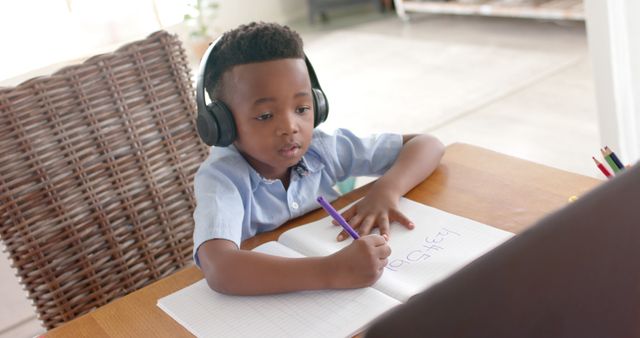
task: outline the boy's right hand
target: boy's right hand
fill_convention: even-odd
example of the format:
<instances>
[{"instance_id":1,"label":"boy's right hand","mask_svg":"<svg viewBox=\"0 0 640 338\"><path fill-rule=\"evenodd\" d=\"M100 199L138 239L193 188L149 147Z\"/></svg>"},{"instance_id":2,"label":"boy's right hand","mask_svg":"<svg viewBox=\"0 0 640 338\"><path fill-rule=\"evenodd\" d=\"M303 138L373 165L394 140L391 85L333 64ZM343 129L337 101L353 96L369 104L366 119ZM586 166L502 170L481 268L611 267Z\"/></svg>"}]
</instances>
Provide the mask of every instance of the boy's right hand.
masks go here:
<instances>
[{"instance_id":1,"label":"boy's right hand","mask_svg":"<svg viewBox=\"0 0 640 338\"><path fill-rule=\"evenodd\" d=\"M328 276L331 281L332 288L356 288L369 286L379 279L383 272L384 268L388 262L388 257L391 253L391 249L388 244L386 238L376 234L363 236L358 239L353 241L350 245L335 253L327 257L329 264Z\"/></svg>"}]
</instances>

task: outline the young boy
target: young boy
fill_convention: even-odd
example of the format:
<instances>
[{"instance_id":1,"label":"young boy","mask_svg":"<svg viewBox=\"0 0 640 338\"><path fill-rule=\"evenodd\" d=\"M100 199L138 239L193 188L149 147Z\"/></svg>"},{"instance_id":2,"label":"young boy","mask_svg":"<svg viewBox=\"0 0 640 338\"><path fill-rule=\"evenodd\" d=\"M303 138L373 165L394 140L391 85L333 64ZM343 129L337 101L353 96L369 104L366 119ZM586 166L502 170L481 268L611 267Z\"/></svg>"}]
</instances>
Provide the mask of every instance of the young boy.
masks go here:
<instances>
[{"instance_id":1,"label":"young boy","mask_svg":"<svg viewBox=\"0 0 640 338\"><path fill-rule=\"evenodd\" d=\"M398 210L399 198L431 174L438 164L443 153L443 145L436 139L426 135L406 135L382 134L360 139L346 129L331 135L314 128L314 104L309 73L305 64L302 39L286 26L263 23L251 23L227 32L213 48L205 76L205 88L211 97L223 102L232 113L238 135L231 146L212 148L209 158L201 165L195 178L196 209L194 213L194 258L212 289L227 294L252 295L317 289L365 287L373 284L381 275L391 250L387 244L390 222L396 221L411 229L415 225ZM381 175L363 199L343 214L352 227L363 236L340 251L327 257L285 258L239 249L240 242L261 232L273 230L292 218L302 215L318 207L316 196L323 196L330 201L338 197L333 185L349 176ZM369 234L377 226L381 235ZM346 233L340 232L338 240L346 239Z\"/></svg>"}]
</instances>

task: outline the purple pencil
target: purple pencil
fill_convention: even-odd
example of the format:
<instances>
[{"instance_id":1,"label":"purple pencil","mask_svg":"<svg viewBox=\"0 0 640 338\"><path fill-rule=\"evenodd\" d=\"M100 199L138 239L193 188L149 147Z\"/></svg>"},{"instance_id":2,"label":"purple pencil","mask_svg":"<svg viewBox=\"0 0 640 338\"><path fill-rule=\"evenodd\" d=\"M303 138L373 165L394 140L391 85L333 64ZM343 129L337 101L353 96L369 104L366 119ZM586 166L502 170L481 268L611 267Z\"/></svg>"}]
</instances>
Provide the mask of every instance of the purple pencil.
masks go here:
<instances>
[{"instance_id":1,"label":"purple pencil","mask_svg":"<svg viewBox=\"0 0 640 338\"><path fill-rule=\"evenodd\" d=\"M359 235L333 207L321 196L317 197L317 202L328 212L330 216L334 219L343 227L345 231L349 233L354 240L359 239Z\"/></svg>"}]
</instances>

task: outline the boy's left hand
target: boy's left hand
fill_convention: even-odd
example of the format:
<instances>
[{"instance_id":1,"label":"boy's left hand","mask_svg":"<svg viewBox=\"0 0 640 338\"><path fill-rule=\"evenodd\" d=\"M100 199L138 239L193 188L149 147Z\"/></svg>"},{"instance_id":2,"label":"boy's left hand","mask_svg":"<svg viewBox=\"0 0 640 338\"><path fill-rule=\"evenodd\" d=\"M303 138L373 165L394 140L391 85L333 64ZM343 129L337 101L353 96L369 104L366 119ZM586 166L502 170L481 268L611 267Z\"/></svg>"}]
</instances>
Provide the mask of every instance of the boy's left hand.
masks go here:
<instances>
[{"instance_id":1,"label":"boy's left hand","mask_svg":"<svg viewBox=\"0 0 640 338\"><path fill-rule=\"evenodd\" d=\"M366 235L370 233L373 228L378 227L381 235L389 238L390 223L395 221L403 225L409 229L413 229L415 227L414 223L399 210L399 199L391 194L371 192L360 201L341 214L346 221L351 225L353 229L361 235ZM349 236L343 229L337 237L338 242L345 239ZM334 220L333 225L339 225Z\"/></svg>"}]
</instances>

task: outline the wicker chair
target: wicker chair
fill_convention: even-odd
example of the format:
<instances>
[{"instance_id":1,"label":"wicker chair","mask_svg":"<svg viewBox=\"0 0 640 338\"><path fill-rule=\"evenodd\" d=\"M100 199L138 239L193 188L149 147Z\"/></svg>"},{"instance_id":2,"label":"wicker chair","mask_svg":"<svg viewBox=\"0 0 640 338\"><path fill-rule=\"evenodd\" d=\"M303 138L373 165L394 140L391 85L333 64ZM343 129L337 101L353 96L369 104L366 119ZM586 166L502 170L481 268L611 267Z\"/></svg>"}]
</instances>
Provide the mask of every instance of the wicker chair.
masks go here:
<instances>
[{"instance_id":1,"label":"wicker chair","mask_svg":"<svg viewBox=\"0 0 640 338\"><path fill-rule=\"evenodd\" d=\"M195 106L190 73L185 52L176 36L160 30L142 40L128 44L113 52L92 57L81 64L64 68L49 76L35 78L11 88L0 88L0 234L19 278L37 309L38 317L46 328L50 329L172 273L191 263L194 200L192 186L194 173L209 151L198 138L195 127Z\"/></svg>"}]
</instances>

